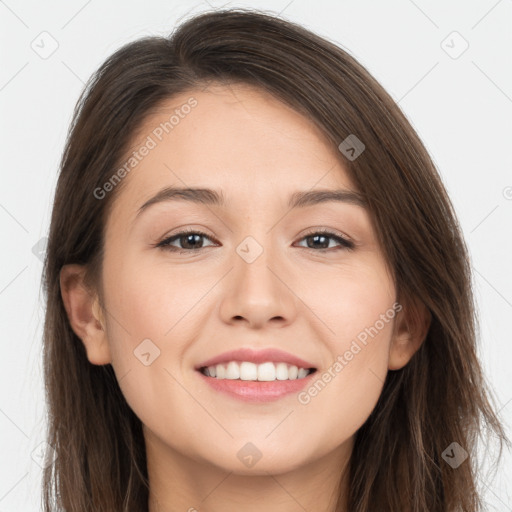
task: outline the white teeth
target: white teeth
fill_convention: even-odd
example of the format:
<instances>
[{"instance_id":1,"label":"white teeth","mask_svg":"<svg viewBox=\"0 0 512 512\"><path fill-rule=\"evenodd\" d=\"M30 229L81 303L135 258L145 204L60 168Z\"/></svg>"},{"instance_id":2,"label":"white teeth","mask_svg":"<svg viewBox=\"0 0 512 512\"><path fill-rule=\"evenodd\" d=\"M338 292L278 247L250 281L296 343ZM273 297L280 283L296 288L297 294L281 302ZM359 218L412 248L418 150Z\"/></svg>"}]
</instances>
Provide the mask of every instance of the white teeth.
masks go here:
<instances>
[{"instance_id":1,"label":"white teeth","mask_svg":"<svg viewBox=\"0 0 512 512\"><path fill-rule=\"evenodd\" d=\"M308 374L308 370L304 369L305 368L300 368L298 371L298 379L306 377Z\"/></svg>"},{"instance_id":2,"label":"white teeth","mask_svg":"<svg viewBox=\"0 0 512 512\"><path fill-rule=\"evenodd\" d=\"M266 362L257 366L257 381L272 381L276 380L276 369L274 364L270 362ZM246 363L242 363L242 367ZM256 379L251 379L254 380Z\"/></svg>"},{"instance_id":3,"label":"white teeth","mask_svg":"<svg viewBox=\"0 0 512 512\"><path fill-rule=\"evenodd\" d=\"M267 362L260 364L245 361L240 363L233 361L228 362L230 363L213 365L203 369L203 373L207 376L223 379L251 381L267 381L303 379L312 372L310 370L281 362L277 363Z\"/></svg>"},{"instance_id":4,"label":"white teeth","mask_svg":"<svg viewBox=\"0 0 512 512\"><path fill-rule=\"evenodd\" d=\"M240 368L239 364L233 361L232 361L230 362L229 362L226 369L225 378L234 380L240 378Z\"/></svg>"},{"instance_id":5,"label":"white teeth","mask_svg":"<svg viewBox=\"0 0 512 512\"><path fill-rule=\"evenodd\" d=\"M225 367L222 365L218 365L215 367L216 377L216 378L220 379L224 379L225 377Z\"/></svg>"},{"instance_id":6,"label":"white teeth","mask_svg":"<svg viewBox=\"0 0 512 512\"><path fill-rule=\"evenodd\" d=\"M288 380L288 367L286 363L279 363L275 366L276 370L276 379L279 380Z\"/></svg>"},{"instance_id":7,"label":"white teeth","mask_svg":"<svg viewBox=\"0 0 512 512\"><path fill-rule=\"evenodd\" d=\"M240 375L240 379L245 381L250 380L258 380L258 367L256 364L249 362L242 362L239 366ZM235 364L237 363L232 363Z\"/></svg>"}]
</instances>

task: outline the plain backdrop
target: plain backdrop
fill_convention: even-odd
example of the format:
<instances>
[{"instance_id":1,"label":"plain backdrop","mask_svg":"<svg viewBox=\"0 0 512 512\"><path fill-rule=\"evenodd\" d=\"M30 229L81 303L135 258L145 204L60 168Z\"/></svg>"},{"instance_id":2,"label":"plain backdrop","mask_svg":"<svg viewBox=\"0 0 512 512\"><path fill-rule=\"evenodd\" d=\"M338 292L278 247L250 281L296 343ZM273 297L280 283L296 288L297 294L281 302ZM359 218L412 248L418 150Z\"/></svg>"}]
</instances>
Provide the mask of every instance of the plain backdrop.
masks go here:
<instances>
[{"instance_id":1,"label":"plain backdrop","mask_svg":"<svg viewBox=\"0 0 512 512\"><path fill-rule=\"evenodd\" d=\"M431 153L453 201L471 253L475 292L480 311L481 333L479 352L488 380L495 391L496 407L510 434L512 412L511 360L512 276L510 270L512 242L512 158L510 150L512 138L512 0L451 1L399 0L388 1L280 0L237 2L156 0L138 1L61 0L44 2L7 0L0 2L1 65L0 70L0 142L0 222L2 243L0 277L1 358L0 419L0 512L40 510L40 464L38 448L45 438L44 386L41 376L41 343L45 304L40 289L42 262L59 162L74 105L86 80L108 56L125 43L148 34L167 35L180 20L202 10L240 6L261 8L295 21L333 41L355 56L382 84L397 101ZM480 482L490 511L511 511L512 454L505 452L502 466L492 480Z\"/></svg>"}]
</instances>

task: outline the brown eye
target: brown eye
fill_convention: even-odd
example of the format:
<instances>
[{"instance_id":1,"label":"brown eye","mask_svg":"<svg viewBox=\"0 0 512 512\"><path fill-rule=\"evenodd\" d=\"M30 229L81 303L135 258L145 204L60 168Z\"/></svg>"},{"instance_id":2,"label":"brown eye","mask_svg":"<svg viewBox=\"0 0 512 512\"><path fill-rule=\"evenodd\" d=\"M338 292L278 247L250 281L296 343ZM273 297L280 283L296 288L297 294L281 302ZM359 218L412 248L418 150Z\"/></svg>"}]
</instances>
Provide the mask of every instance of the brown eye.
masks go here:
<instances>
[{"instance_id":1,"label":"brown eye","mask_svg":"<svg viewBox=\"0 0 512 512\"><path fill-rule=\"evenodd\" d=\"M350 241L334 233L327 231L317 231L305 235L301 240L306 240L307 245L306 248L312 249L316 249L320 251L326 251L332 249L337 249L341 248L350 249L354 249L354 244ZM339 246L337 247L330 245L332 240Z\"/></svg>"},{"instance_id":2,"label":"brown eye","mask_svg":"<svg viewBox=\"0 0 512 512\"><path fill-rule=\"evenodd\" d=\"M156 245L168 251L190 252L195 251L207 247L203 245L203 238L211 239L207 234L199 231L183 231L165 239ZM176 242L181 246L170 245Z\"/></svg>"}]
</instances>

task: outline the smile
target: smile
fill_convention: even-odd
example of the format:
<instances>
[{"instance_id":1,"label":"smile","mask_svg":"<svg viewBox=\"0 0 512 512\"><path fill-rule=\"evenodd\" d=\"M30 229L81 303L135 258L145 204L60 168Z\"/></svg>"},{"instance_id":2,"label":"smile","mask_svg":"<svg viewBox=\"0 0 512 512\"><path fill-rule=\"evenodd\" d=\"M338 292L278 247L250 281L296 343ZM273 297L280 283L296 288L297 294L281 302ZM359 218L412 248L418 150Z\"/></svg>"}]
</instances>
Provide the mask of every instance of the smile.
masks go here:
<instances>
[{"instance_id":1,"label":"smile","mask_svg":"<svg viewBox=\"0 0 512 512\"><path fill-rule=\"evenodd\" d=\"M226 364L219 364L201 368L200 370L203 375L215 378L221 380L223 379L249 381L281 381L302 379L316 370L313 368L300 368L295 365L291 365L284 362L265 362L261 364L257 364L247 361L239 362L235 361L231 361Z\"/></svg>"},{"instance_id":2,"label":"smile","mask_svg":"<svg viewBox=\"0 0 512 512\"><path fill-rule=\"evenodd\" d=\"M260 367L262 367L262 377L268 380L255 380L255 369L251 366L247 366L243 362L239 363L232 361L226 365L218 365L209 368L214 368L216 373L219 366L224 373L224 377L206 375L211 371L206 366L195 372L208 387L221 395L227 396L248 403L262 403L275 401L285 398L286 396L299 393L302 389L311 384L311 381L317 369L305 369L287 365L284 363L265 363L258 365L250 364L256 366L259 378ZM279 379L278 376L285 377L285 370L287 379ZM301 369L301 375L308 372L305 376L298 377ZM271 381L272 372L276 374ZM246 380L239 378L245 376ZM236 375L241 371L242 375ZM281 364L285 364L285 368Z\"/></svg>"}]
</instances>

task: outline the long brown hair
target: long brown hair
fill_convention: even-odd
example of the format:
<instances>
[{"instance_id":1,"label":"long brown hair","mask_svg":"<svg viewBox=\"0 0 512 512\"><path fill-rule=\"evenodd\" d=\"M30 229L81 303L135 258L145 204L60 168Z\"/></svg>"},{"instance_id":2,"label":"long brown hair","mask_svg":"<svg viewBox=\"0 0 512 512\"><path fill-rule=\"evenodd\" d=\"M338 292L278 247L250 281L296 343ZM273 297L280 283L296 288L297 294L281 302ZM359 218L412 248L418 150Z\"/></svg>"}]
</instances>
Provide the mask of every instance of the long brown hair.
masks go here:
<instances>
[{"instance_id":1,"label":"long brown hair","mask_svg":"<svg viewBox=\"0 0 512 512\"><path fill-rule=\"evenodd\" d=\"M434 165L420 139L395 102L363 66L341 48L295 24L256 10L236 9L199 14L179 26L169 38L149 37L127 44L112 55L90 79L77 104L63 157L56 191L43 276L47 302L44 336L44 373L48 413L48 442L55 451L55 460L43 473L44 510L126 512L147 511L149 495L145 448L141 422L126 403L111 366L90 365L83 344L70 327L61 296L58 273L65 263L86 264L91 289L101 290L101 268L105 222L122 183L100 200L92 192L108 181L123 160L135 132L150 112L171 96L212 83L246 83L264 89L314 122L335 148L352 134L365 144L364 152L353 160L338 152L350 177L364 199L402 301L418 300L431 312L431 325L424 343L404 369L388 372L382 393L371 415L357 432L350 464L348 507L349 512L401 512L482 511L478 488L477 441L493 431L501 445L510 443L491 405L492 397L476 355L476 323L467 250L454 211ZM470 456L456 469L443 454L455 441Z\"/></svg>"}]
</instances>

